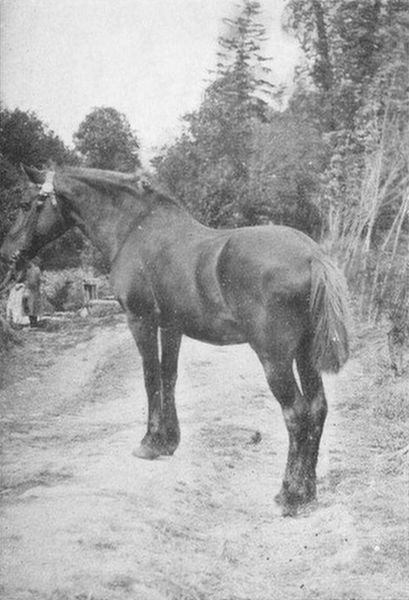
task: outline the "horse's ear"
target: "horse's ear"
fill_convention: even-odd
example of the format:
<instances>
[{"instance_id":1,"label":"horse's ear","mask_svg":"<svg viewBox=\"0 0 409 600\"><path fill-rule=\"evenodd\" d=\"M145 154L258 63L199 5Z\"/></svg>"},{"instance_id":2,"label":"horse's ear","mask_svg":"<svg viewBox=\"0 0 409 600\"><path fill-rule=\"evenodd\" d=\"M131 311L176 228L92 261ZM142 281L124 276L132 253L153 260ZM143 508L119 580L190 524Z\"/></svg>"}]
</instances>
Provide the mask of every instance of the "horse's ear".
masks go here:
<instances>
[{"instance_id":1,"label":"horse's ear","mask_svg":"<svg viewBox=\"0 0 409 600\"><path fill-rule=\"evenodd\" d=\"M27 179L32 182L36 184L43 184L45 180L45 172L39 170L34 167L30 167L26 166L21 163L20 166L21 170Z\"/></svg>"}]
</instances>

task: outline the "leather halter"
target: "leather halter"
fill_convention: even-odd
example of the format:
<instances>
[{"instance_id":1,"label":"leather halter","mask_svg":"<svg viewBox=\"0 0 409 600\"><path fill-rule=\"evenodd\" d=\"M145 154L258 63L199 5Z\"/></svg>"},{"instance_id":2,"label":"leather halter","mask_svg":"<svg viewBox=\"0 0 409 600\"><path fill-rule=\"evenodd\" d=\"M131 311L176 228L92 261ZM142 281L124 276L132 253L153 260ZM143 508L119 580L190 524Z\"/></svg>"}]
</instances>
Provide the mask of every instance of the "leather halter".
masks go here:
<instances>
[{"instance_id":1,"label":"leather halter","mask_svg":"<svg viewBox=\"0 0 409 600\"><path fill-rule=\"evenodd\" d=\"M53 182L55 173L52 171L46 172L46 177L44 182L41 186L33 208L30 213L26 222L26 238L27 240L26 245L30 244L42 209L46 200L50 199L51 204L54 208L58 208L58 204Z\"/></svg>"},{"instance_id":2,"label":"leather halter","mask_svg":"<svg viewBox=\"0 0 409 600\"><path fill-rule=\"evenodd\" d=\"M40 187L39 193L35 201L35 205L32 209L25 224L26 230L26 246L30 244L38 221L40 212L46 200L50 199L51 205L56 209L58 206L54 184L54 171L47 171L44 183ZM0 282L0 293L2 293L16 276L16 265L18 260L24 253L25 249L23 248L14 254L10 261L10 266L2 282ZM20 230L13 235L9 233L10 237L15 237L20 234L21 228Z\"/></svg>"}]
</instances>

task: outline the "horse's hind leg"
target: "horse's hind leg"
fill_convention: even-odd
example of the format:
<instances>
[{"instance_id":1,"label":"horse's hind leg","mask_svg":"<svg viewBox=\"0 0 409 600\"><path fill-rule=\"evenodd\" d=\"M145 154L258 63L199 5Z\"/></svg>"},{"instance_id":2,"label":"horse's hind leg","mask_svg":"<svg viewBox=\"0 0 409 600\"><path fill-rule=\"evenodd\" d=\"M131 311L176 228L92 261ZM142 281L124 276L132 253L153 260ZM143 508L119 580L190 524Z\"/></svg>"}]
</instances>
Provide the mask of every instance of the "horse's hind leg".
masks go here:
<instances>
[{"instance_id":1,"label":"horse's hind leg","mask_svg":"<svg viewBox=\"0 0 409 600\"><path fill-rule=\"evenodd\" d=\"M303 394L308 406L308 418L309 430L308 437L309 441L306 458L310 474L311 495L315 498L316 488L316 468L321 437L327 413L327 404L321 375L314 366L311 360L310 345L307 338L306 343L301 344L297 352L296 363L303 391Z\"/></svg>"},{"instance_id":2,"label":"horse's hind leg","mask_svg":"<svg viewBox=\"0 0 409 600\"><path fill-rule=\"evenodd\" d=\"M294 514L298 506L311 501L315 496L315 472L312 468L312 455L310 435L310 406L298 387L292 369L292 357L274 356L259 355L264 368L269 385L275 397L281 406L289 437L289 447L286 468L281 491L277 498L284 506L283 514Z\"/></svg>"}]
</instances>

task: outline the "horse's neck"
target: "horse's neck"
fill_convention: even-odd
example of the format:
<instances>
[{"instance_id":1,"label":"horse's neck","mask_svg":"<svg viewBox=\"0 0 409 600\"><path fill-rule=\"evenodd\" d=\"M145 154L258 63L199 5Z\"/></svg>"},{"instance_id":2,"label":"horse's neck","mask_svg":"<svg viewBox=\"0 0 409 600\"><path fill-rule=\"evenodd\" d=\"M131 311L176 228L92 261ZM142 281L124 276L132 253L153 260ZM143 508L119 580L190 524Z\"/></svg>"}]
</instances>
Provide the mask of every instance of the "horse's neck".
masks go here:
<instances>
[{"instance_id":1,"label":"horse's neck","mask_svg":"<svg viewBox=\"0 0 409 600\"><path fill-rule=\"evenodd\" d=\"M168 239L173 234L177 240L180 236L180 230L193 229L202 230L206 229L181 208L171 202L161 201L154 193L143 196L129 194L115 202L109 194L96 192L90 188L86 192L83 197L76 199L73 218L76 223L111 265L133 228L137 230L138 225L150 223L152 230L152 235L159 237L164 236Z\"/></svg>"},{"instance_id":2,"label":"horse's neck","mask_svg":"<svg viewBox=\"0 0 409 600\"><path fill-rule=\"evenodd\" d=\"M123 207L115 206L109 196L101 196L90 193L87 197L76 203L74 212L72 216L73 220L91 241L102 253L105 259L112 263L128 234L132 224L138 218L138 214L142 212L142 208L136 201L132 211L129 207Z\"/></svg>"}]
</instances>

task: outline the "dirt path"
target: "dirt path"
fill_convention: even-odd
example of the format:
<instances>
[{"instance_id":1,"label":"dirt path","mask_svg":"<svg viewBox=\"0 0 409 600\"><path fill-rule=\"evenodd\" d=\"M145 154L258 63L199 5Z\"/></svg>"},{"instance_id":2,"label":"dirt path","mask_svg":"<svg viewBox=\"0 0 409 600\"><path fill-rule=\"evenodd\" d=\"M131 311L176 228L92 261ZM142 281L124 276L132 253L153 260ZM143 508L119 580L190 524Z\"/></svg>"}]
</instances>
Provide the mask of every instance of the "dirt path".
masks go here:
<instances>
[{"instance_id":1,"label":"dirt path","mask_svg":"<svg viewBox=\"0 0 409 600\"><path fill-rule=\"evenodd\" d=\"M271 398L257 360L246 347L219 348L183 340L178 387L178 404L183 440L175 456L152 462L136 460L130 453L144 433L146 411L139 358L123 323L63 352L54 365L43 374L7 388L0 394L4 431L1 554L2 597L8 600L289 600L404 600L409 598L407 530L407 474L402 468L391 468L389 457L375 445L365 407L368 384L359 361L351 361L341 376L325 379L331 405L319 465L319 506L297 518L282 518L272 499L279 488L285 460L287 437L278 405ZM261 433L261 441L254 444L256 431Z\"/></svg>"}]
</instances>

